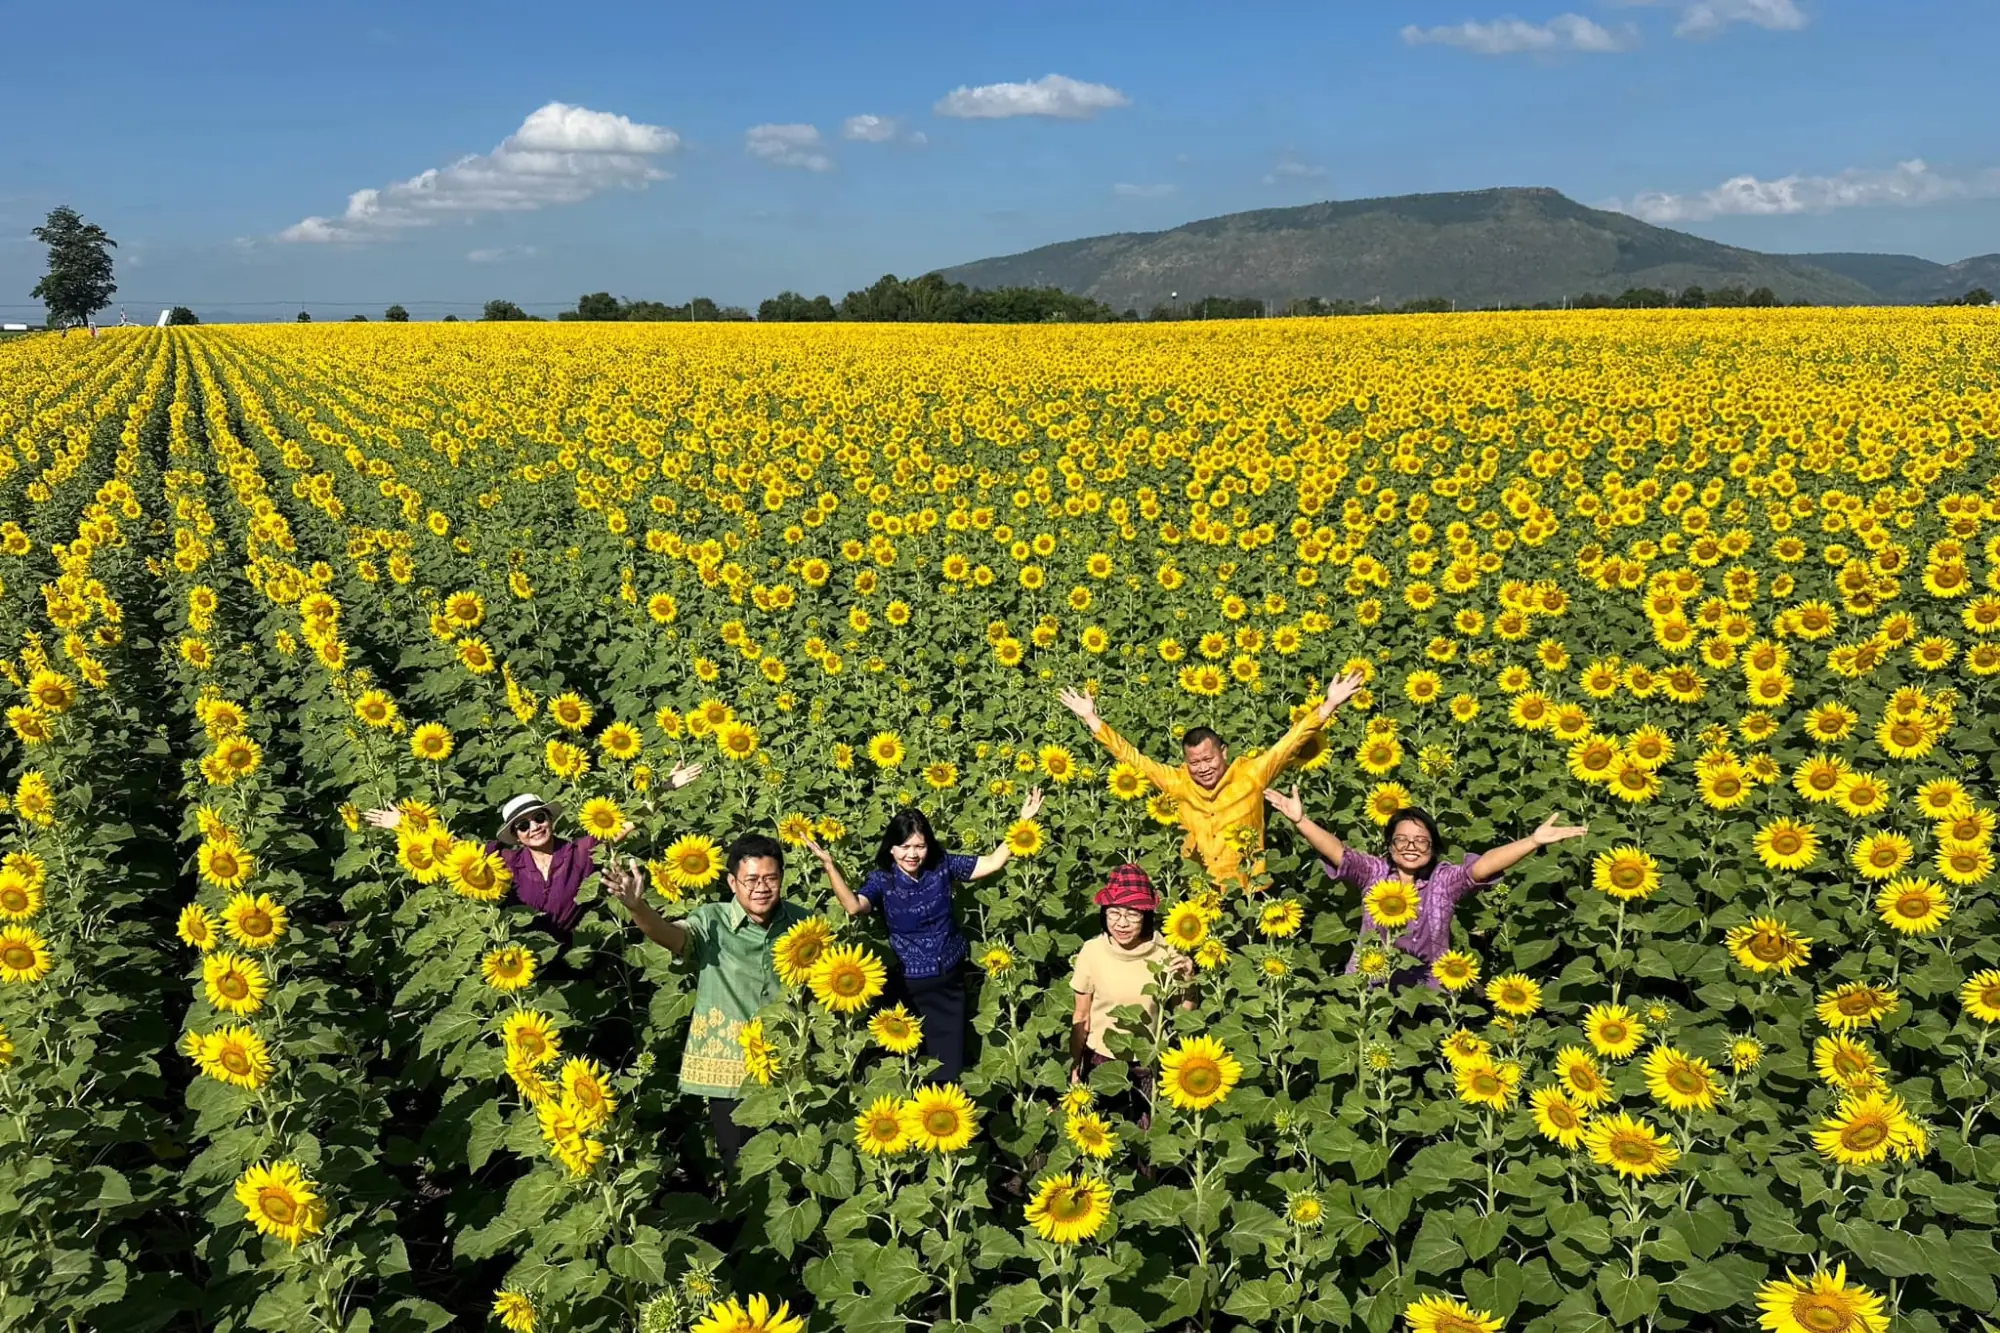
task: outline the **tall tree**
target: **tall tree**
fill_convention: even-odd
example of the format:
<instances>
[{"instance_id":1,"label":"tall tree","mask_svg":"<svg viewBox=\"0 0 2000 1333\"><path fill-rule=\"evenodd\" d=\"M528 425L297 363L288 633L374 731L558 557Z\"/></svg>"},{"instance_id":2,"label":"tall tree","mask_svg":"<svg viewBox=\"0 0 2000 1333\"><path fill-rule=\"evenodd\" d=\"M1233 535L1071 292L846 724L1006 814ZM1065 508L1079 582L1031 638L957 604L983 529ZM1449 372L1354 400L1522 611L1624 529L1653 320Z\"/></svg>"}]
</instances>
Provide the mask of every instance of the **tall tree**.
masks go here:
<instances>
[{"instance_id":1,"label":"tall tree","mask_svg":"<svg viewBox=\"0 0 2000 1333\"><path fill-rule=\"evenodd\" d=\"M486 303L481 317L483 321L522 321L527 319L527 315L516 303L505 300L493 300Z\"/></svg>"},{"instance_id":2,"label":"tall tree","mask_svg":"<svg viewBox=\"0 0 2000 1333\"><path fill-rule=\"evenodd\" d=\"M176 305L170 309L167 322L171 326L186 326L197 325L199 321L195 313L188 307L184 305Z\"/></svg>"},{"instance_id":3,"label":"tall tree","mask_svg":"<svg viewBox=\"0 0 2000 1333\"><path fill-rule=\"evenodd\" d=\"M50 327L65 327L81 324L108 305L116 287L109 249L117 245L97 224L87 223L77 211L66 205L52 209L43 225L33 229L34 238L48 247L48 271L30 294L46 304Z\"/></svg>"},{"instance_id":4,"label":"tall tree","mask_svg":"<svg viewBox=\"0 0 2000 1333\"><path fill-rule=\"evenodd\" d=\"M410 317L408 311L399 304L392 304L384 313L384 321L389 322L408 322Z\"/></svg>"}]
</instances>

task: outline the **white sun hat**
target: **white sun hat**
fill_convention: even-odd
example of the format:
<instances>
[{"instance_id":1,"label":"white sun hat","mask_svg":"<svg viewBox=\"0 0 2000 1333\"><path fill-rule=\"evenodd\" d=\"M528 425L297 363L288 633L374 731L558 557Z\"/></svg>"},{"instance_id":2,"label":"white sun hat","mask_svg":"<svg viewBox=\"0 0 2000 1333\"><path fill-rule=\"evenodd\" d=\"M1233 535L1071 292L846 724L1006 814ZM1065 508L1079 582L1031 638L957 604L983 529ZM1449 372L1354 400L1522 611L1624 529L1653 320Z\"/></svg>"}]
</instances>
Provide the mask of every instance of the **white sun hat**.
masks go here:
<instances>
[{"instance_id":1,"label":"white sun hat","mask_svg":"<svg viewBox=\"0 0 2000 1333\"><path fill-rule=\"evenodd\" d=\"M563 812L558 804L542 801L539 796L531 793L518 795L509 799L502 807L500 828L497 835L499 841L508 846L517 845L518 839L513 827L517 820L524 815L537 810L547 810L551 823L560 818Z\"/></svg>"}]
</instances>

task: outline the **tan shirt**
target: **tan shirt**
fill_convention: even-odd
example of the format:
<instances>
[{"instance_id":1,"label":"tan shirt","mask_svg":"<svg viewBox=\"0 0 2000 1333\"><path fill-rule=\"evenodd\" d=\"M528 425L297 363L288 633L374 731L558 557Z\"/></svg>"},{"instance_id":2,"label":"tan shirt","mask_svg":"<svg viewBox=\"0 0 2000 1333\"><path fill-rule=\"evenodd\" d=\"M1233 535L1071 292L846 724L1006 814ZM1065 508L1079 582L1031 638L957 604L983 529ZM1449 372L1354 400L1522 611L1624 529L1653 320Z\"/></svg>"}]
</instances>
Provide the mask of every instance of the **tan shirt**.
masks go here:
<instances>
[{"instance_id":1,"label":"tan shirt","mask_svg":"<svg viewBox=\"0 0 2000 1333\"><path fill-rule=\"evenodd\" d=\"M1111 1056L1106 1041L1106 1033L1116 1026L1111 1012L1125 1005L1139 1005L1150 1018L1157 1009L1158 998L1144 994L1146 986L1155 982L1155 972L1161 973L1159 989L1168 990L1173 984L1164 977L1170 950L1157 936L1129 950L1122 948L1107 935L1101 934L1084 943L1077 956L1071 985L1074 992L1090 997L1087 1036L1088 1048L1102 1055Z\"/></svg>"}]
</instances>

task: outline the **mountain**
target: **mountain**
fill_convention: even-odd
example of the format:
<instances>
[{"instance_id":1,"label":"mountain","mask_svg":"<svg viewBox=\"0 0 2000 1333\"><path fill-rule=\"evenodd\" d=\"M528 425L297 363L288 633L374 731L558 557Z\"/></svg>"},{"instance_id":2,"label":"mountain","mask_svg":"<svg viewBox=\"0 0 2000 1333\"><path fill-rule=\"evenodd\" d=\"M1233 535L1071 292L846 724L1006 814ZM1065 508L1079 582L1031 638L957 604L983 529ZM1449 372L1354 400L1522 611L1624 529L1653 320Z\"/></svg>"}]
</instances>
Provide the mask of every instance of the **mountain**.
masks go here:
<instances>
[{"instance_id":1,"label":"mountain","mask_svg":"<svg viewBox=\"0 0 2000 1333\"><path fill-rule=\"evenodd\" d=\"M2000 292L2000 254L1979 256L1948 265L1911 256L1869 254L1827 253L1782 256L1789 261L1817 267L1852 279L1878 292L1886 302L1920 304L1960 298L1970 291L1982 287L1991 292Z\"/></svg>"},{"instance_id":2,"label":"mountain","mask_svg":"<svg viewBox=\"0 0 2000 1333\"><path fill-rule=\"evenodd\" d=\"M1143 312L1179 293L1184 302L1210 295L1285 301L1312 296L1392 305L1427 297L1447 297L1462 305L1557 303L1586 291L1614 294L1635 286L1666 289L1769 286L1782 300L1824 304L1877 304L1885 299L1871 285L1847 274L1800 260L1727 246L1579 204L1549 188L1504 188L1321 203L1232 214L1153 233L1121 233L1050 245L1018 255L976 261L941 271L944 278L974 287L1051 286Z\"/></svg>"}]
</instances>

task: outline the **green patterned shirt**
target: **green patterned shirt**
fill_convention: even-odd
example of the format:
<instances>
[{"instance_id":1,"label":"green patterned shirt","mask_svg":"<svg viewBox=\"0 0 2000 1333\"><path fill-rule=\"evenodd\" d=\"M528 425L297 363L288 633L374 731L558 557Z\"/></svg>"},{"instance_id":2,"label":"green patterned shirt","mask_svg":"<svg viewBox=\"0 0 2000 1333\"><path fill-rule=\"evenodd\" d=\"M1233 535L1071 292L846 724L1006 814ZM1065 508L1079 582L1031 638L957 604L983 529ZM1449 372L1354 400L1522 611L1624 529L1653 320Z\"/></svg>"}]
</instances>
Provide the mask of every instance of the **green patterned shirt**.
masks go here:
<instances>
[{"instance_id":1,"label":"green patterned shirt","mask_svg":"<svg viewBox=\"0 0 2000 1333\"><path fill-rule=\"evenodd\" d=\"M689 940L683 963L697 972L696 1001L680 1071L680 1083L683 1094L714 1098L735 1098L747 1071L738 1035L745 1024L783 991L772 958L772 948L789 928L811 915L803 906L781 900L767 924L758 926L734 899L701 904L680 920Z\"/></svg>"}]
</instances>

